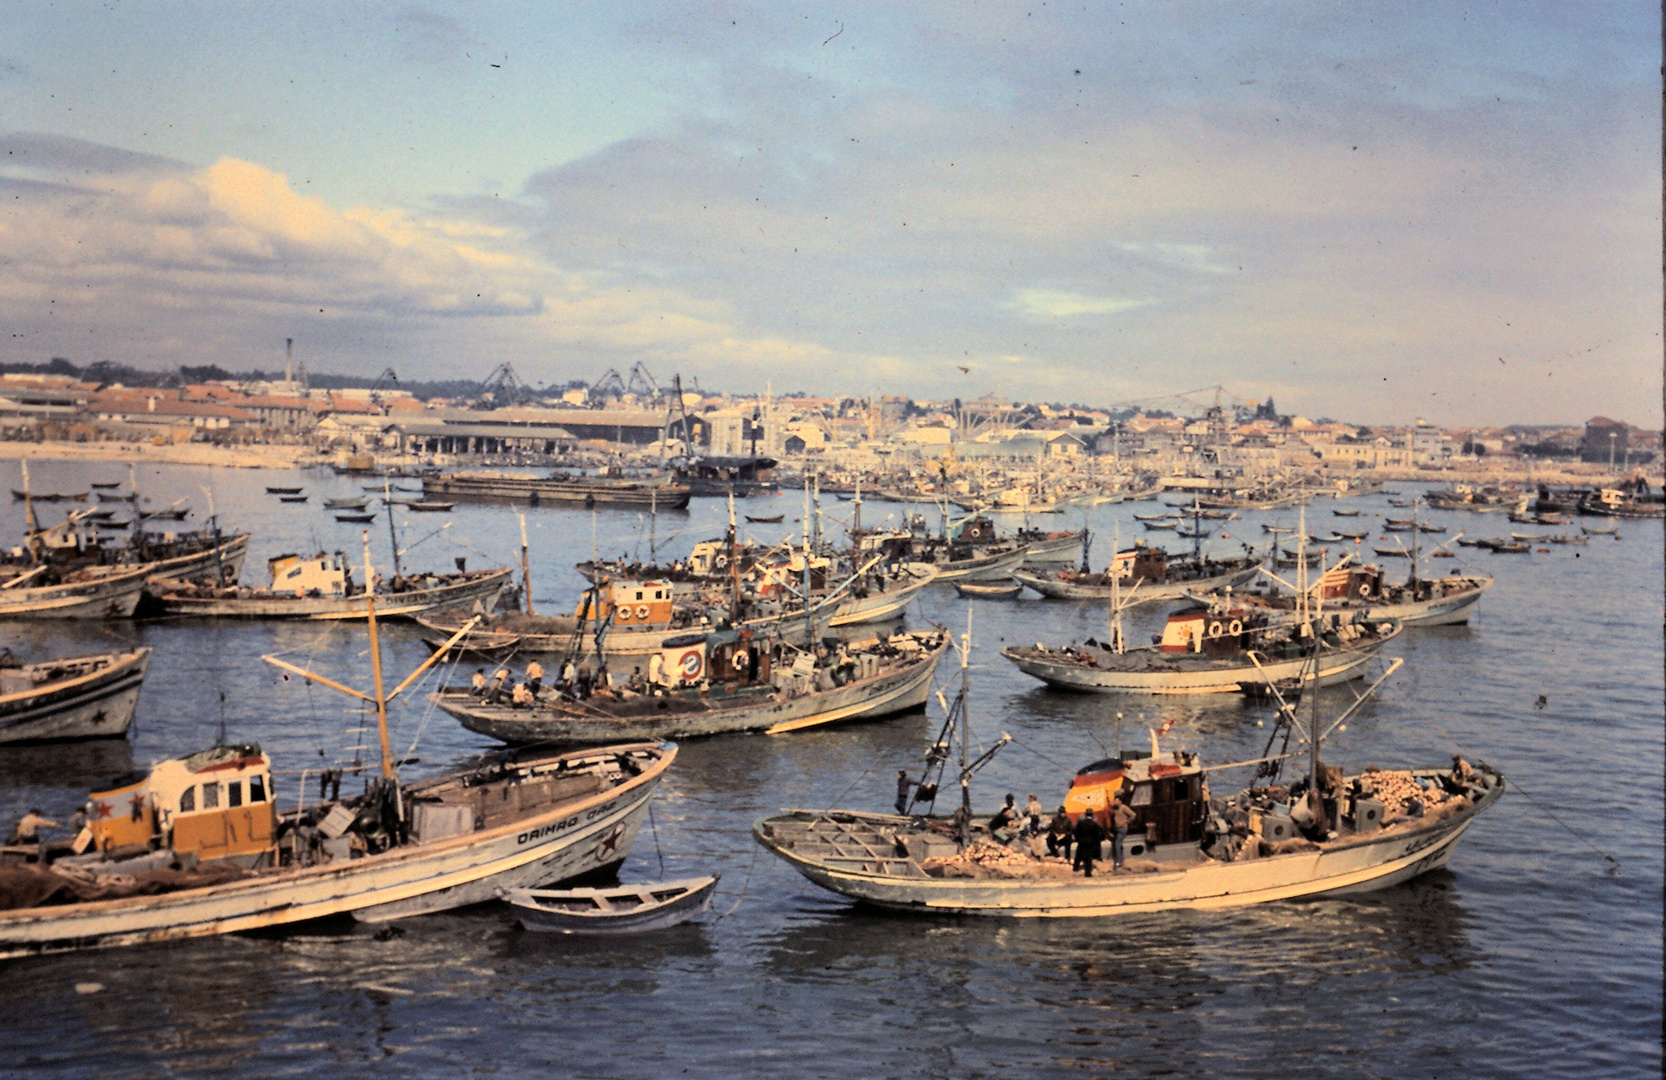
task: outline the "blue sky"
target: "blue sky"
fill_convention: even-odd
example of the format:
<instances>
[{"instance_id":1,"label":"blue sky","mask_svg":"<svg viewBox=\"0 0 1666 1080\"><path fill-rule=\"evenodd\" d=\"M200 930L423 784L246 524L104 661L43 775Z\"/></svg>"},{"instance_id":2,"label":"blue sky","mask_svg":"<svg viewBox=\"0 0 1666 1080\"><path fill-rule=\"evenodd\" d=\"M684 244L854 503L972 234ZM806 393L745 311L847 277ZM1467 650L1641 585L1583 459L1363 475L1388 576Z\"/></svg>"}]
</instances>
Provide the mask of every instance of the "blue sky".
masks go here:
<instances>
[{"instance_id":1,"label":"blue sky","mask_svg":"<svg viewBox=\"0 0 1666 1080\"><path fill-rule=\"evenodd\" d=\"M637 362L714 388L978 396L1116 403L1219 383L1235 395L1366 422L1558 422L1604 413L1660 424L1660 10L1632 4L703 5L4 4L0 17L0 359L273 367L288 336L315 370L480 376L507 360L532 382L587 378Z\"/></svg>"}]
</instances>

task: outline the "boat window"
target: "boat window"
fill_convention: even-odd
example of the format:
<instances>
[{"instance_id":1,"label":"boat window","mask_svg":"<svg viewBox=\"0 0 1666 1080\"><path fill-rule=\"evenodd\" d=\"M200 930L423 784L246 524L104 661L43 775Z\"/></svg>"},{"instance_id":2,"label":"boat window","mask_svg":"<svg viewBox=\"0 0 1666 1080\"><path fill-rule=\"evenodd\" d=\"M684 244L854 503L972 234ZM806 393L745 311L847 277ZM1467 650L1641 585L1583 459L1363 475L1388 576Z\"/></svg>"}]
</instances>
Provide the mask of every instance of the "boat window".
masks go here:
<instances>
[{"instance_id":1,"label":"boat window","mask_svg":"<svg viewBox=\"0 0 1666 1080\"><path fill-rule=\"evenodd\" d=\"M1130 802L1135 806L1144 806L1152 803L1154 785L1150 783L1140 783L1135 785Z\"/></svg>"},{"instance_id":2,"label":"boat window","mask_svg":"<svg viewBox=\"0 0 1666 1080\"><path fill-rule=\"evenodd\" d=\"M193 812L196 808L196 790L195 786L184 789L179 798L179 812Z\"/></svg>"},{"instance_id":3,"label":"boat window","mask_svg":"<svg viewBox=\"0 0 1666 1080\"><path fill-rule=\"evenodd\" d=\"M202 787L203 798L202 803L204 810L218 808L220 801L219 783L204 783Z\"/></svg>"},{"instance_id":4,"label":"boat window","mask_svg":"<svg viewBox=\"0 0 1666 1080\"><path fill-rule=\"evenodd\" d=\"M237 807L242 805L243 786L240 781L233 781L227 783L227 805L230 807Z\"/></svg>"},{"instance_id":5,"label":"boat window","mask_svg":"<svg viewBox=\"0 0 1666 1080\"><path fill-rule=\"evenodd\" d=\"M254 803L266 801L265 783L264 777L258 775L249 778L249 802Z\"/></svg>"}]
</instances>

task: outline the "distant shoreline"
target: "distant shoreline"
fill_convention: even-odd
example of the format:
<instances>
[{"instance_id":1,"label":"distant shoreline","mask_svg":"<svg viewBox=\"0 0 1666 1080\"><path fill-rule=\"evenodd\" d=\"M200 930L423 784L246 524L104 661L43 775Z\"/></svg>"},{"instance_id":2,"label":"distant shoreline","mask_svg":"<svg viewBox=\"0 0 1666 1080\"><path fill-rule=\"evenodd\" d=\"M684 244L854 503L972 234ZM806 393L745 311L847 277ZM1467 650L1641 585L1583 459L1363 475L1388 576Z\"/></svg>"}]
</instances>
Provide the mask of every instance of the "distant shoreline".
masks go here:
<instances>
[{"instance_id":1,"label":"distant shoreline","mask_svg":"<svg viewBox=\"0 0 1666 1080\"><path fill-rule=\"evenodd\" d=\"M232 447L204 443L154 444L150 443L42 441L0 441L0 461L36 460L161 463L238 468L286 470L330 465L338 456L309 446L282 444L254 444ZM1520 459L1486 458L1476 463L1467 460L1450 470L1391 468L1372 470L1335 470L1323 474L1326 486L1339 478L1384 483L1408 482L1432 484L1534 483L1597 486L1619 479L1619 468L1612 473L1603 464L1537 461L1530 467ZM407 457L376 455L378 465L415 464ZM1665 480L1657 466L1646 470L1650 483L1660 488ZM797 462L782 462L789 469L795 469Z\"/></svg>"}]
</instances>

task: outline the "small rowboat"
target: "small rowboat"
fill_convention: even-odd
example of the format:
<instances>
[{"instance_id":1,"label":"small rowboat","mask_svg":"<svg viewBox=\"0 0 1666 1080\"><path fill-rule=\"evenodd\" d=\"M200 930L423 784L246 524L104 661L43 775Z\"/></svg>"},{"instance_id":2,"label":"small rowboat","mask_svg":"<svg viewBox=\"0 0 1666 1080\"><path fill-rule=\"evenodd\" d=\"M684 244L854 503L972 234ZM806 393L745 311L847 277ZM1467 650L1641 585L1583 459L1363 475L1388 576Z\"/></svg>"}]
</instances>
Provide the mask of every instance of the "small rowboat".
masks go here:
<instances>
[{"instance_id":1,"label":"small rowboat","mask_svg":"<svg viewBox=\"0 0 1666 1080\"><path fill-rule=\"evenodd\" d=\"M309 497L305 495L285 495L280 497L280 503L306 503Z\"/></svg>"},{"instance_id":2,"label":"small rowboat","mask_svg":"<svg viewBox=\"0 0 1666 1080\"><path fill-rule=\"evenodd\" d=\"M373 522L376 515L373 513L344 513L335 515L335 521L345 523L357 523L361 524Z\"/></svg>"},{"instance_id":3,"label":"small rowboat","mask_svg":"<svg viewBox=\"0 0 1666 1080\"><path fill-rule=\"evenodd\" d=\"M333 511L340 510L363 511L369 500L362 497L357 498L327 498L323 504L325 509Z\"/></svg>"},{"instance_id":4,"label":"small rowboat","mask_svg":"<svg viewBox=\"0 0 1666 1080\"><path fill-rule=\"evenodd\" d=\"M1586 535L1617 535L1618 525L1605 528L1600 528L1582 525L1580 527L1581 532Z\"/></svg>"},{"instance_id":5,"label":"small rowboat","mask_svg":"<svg viewBox=\"0 0 1666 1080\"><path fill-rule=\"evenodd\" d=\"M135 499L132 494L123 495L104 492L100 492L97 497L99 502L103 503L108 502L131 502ZM37 500L43 497L36 496Z\"/></svg>"},{"instance_id":6,"label":"small rowboat","mask_svg":"<svg viewBox=\"0 0 1666 1080\"><path fill-rule=\"evenodd\" d=\"M1148 531L1173 530L1177 529L1179 523L1177 519L1167 519L1169 520L1147 521L1142 522L1143 527Z\"/></svg>"},{"instance_id":7,"label":"small rowboat","mask_svg":"<svg viewBox=\"0 0 1666 1080\"><path fill-rule=\"evenodd\" d=\"M1021 582L1002 583L960 582L953 583L960 596L973 599L1013 599L1025 588Z\"/></svg>"},{"instance_id":8,"label":"small rowboat","mask_svg":"<svg viewBox=\"0 0 1666 1080\"><path fill-rule=\"evenodd\" d=\"M677 925L708 911L720 875L657 883L626 884L605 888L582 888L563 890L517 888L500 891L500 896L512 907L519 922L526 930L571 934L603 934L651 931Z\"/></svg>"},{"instance_id":9,"label":"small rowboat","mask_svg":"<svg viewBox=\"0 0 1666 1080\"><path fill-rule=\"evenodd\" d=\"M449 512L454 508L454 503L431 501L414 501L403 504L410 510L418 512Z\"/></svg>"},{"instance_id":10,"label":"small rowboat","mask_svg":"<svg viewBox=\"0 0 1666 1080\"><path fill-rule=\"evenodd\" d=\"M296 495L301 493L303 489L300 487L291 487L267 486L265 489L266 493L280 495Z\"/></svg>"},{"instance_id":11,"label":"small rowboat","mask_svg":"<svg viewBox=\"0 0 1666 1080\"><path fill-rule=\"evenodd\" d=\"M189 507L151 511L141 511L138 516L141 520L152 519L182 521L190 512Z\"/></svg>"},{"instance_id":12,"label":"small rowboat","mask_svg":"<svg viewBox=\"0 0 1666 1080\"><path fill-rule=\"evenodd\" d=\"M1361 511L1357 510L1346 510L1336 509L1332 511L1333 516L1344 517L1356 517L1360 516Z\"/></svg>"},{"instance_id":13,"label":"small rowboat","mask_svg":"<svg viewBox=\"0 0 1666 1080\"><path fill-rule=\"evenodd\" d=\"M107 490L119 488L121 484L120 480L115 482L94 482L89 485L94 489L103 489Z\"/></svg>"},{"instance_id":14,"label":"small rowboat","mask_svg":"<svg viewBox=\"0 0 1666 1080\"><path fill-rule=\"evenodd\" d=\"M1157 514L1133 514L1134 518L1139 521L1160 521L1172 516L1166 513L1159 513Z\"/></svg>"},{"instance_id":15,"label":"small rowboat","mask_svg":"<svg viewBox=\"0 0 1666 1080\"><path fill-rule=\"evenodd\" d=\"M763 516L745 515L746 522L760 524L774 524L781 523L784 519L784 514L778 514L770 516Z\"/></svg>"}]
</instances>

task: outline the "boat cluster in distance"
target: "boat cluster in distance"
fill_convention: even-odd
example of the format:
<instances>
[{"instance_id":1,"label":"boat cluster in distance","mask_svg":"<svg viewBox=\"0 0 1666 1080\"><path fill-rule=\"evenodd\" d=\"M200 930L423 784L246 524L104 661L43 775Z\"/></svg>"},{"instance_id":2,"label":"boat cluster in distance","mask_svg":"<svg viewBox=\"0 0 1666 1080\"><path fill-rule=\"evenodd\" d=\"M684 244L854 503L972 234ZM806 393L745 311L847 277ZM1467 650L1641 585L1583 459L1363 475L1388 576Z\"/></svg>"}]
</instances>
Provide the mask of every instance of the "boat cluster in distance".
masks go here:
<instances>
[{"instance_id":1,"label":"boat cluster in distance","mask_svg":"<svg viewBox=\"0 0 1666 1080\"><path fill-rule=\"evenodd\" d=\"M1368 892L1444 865L1469 823L1503 794L1504 777L1477 762L1347 774L1319 760L1323 735L1347 718L1321 718L1315 687L1386 676L1383 648L1418 627L1468 622L1494 579L1483 573L1425 574L1421 564L1465 541L1427 513L1498 512L1545 529L1586 517L1658 516L1659 501L1636 489L1516 492L1461 487L1391 500L1378 557L1404 559L1404 577L1359 554L1370 529L1346 531L1371 485L1161 488L1150 476L1116 480L1089 501L1150 501L1153 512L1133 514L1148 535L1174 532L1191 550L1093 536L1087 528L1007 527L994 508L938 495L935 514L910 509L898 525L862 526L863 503L914 493L816 478L806 484L803 535L769 545L742 537L733 498L780 483L757 475L730 483L727 530L664 559L578 563L586 587L572 611L535 611L523 527L519 590L514 567L406 570L396 535L390 576L371 566L367 529L359 564L340 551L272 557L261 585L239 583L251 537L210 517L195 531L135 529L120 540L81 494L34 493L24 472L25 538L0 564L0 619L348 619L366 625L377 689L357 690L273 656L269 663L374 705L382 735L382 759L327 768L315 802L279 797L270 757L254 742L203 748L93 792L66 838L42 837L55 823L31 813L0 857L0 955L20 955L266 928L344 913L374 923L503 897L528 929L575 933L656 929L707 909L718 878L565 890L618 872L682 739L741 732L779 734L924 710L943 657L956 658L961 684L919 773L899 775L895 811L786 812L757 822L755 840L818 885L884 908L1013 916L1097 915ZM1057 691L1130 695L1249 694L1277 704L1270 752L1254 762L1209 764L1151 733L1149 750L1124 751L1078 770L1059 809L1008 806L989 819L972 814L970 779L1008 739L974 759L966 688L972 641L942 628L892 629L917 595L949 587L974 600L1103 604L1104 639L1006 646L1004 658ZM0 743L122 737L131 723L151 650L37 661L0 654ZM669 511L686 506L702 485L673 478L479 473L365 476L364 497L325 500L327 512L374 517L369 499L422 511L487 500L546 510L623 506ZM437 664L466 676L429 692L431 702L467 728L515 748L453 773L405 782L387 746L386 705ZM384 693L377 624L388 619L414 620L432 655L391 693ZM1253 510L1285 516L1224 556L1202 542ZM1162 631L1146 644L1125 637L1127 611L1168 604ZM146 506L131 480L96 484L101 503ZM86 506L48 527L36 515L42 499ZM824 499L849 502L849 527L824 530ZM1230 767L1255 770L1235 792L1213 787ZM298 507L309 497L301 486L269 486L268 494ZM1619 535L1614 523L1586 526L1566 543ZM939 794L959 790L960 805L938 812ZM1530 533L1494 548L1553 539ZM1337 527L1309 533L1324 515Z\"/></svg>"}]
</instances>

